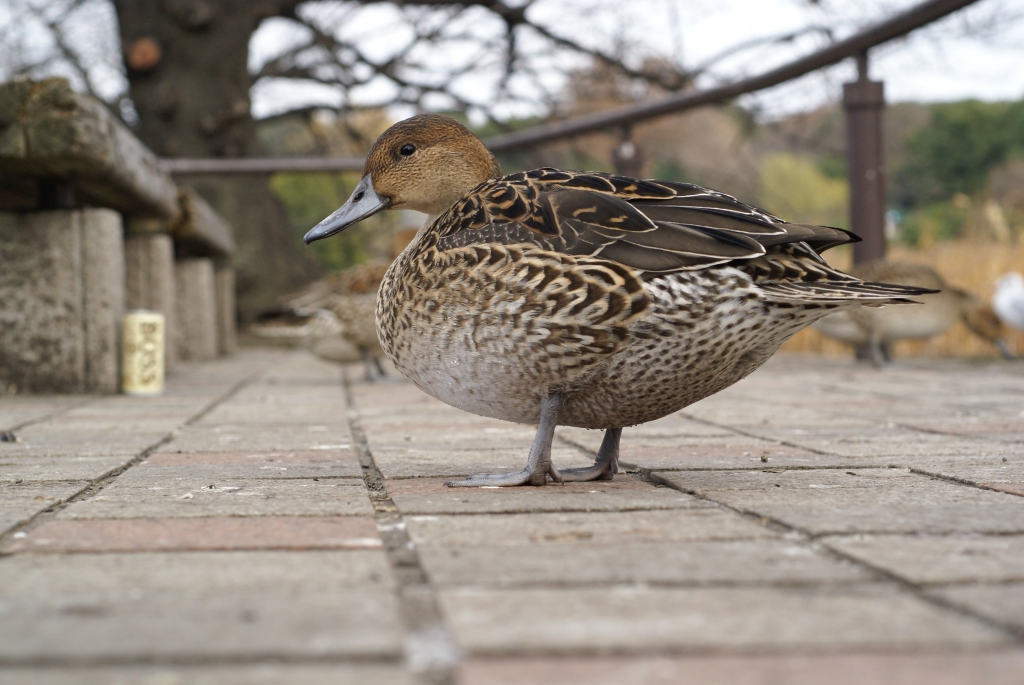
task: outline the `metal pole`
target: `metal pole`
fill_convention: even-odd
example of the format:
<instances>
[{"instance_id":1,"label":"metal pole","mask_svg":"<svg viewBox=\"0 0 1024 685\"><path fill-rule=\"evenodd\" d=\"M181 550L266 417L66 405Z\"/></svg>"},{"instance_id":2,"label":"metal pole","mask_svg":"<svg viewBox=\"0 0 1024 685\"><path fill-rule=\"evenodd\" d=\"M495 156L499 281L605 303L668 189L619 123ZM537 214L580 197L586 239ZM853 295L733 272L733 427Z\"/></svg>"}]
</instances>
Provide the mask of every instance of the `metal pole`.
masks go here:
<instances>
[{"instance_id":1,"label":"metal pole","mask_svg":"<svg viewBox=\"0 0 1024 685\"><path fill-rule=\"evenodd\" d=\"M615 172L622 176L637 178L642 177L645 159L642 150L632 141L632 127L627 125L622 128L622 141L612 150L612 155Z\"/></svg>"},{"instance_id":2,"label":"metal pole","mask_svg":"<svg viewBox=\"0 0 1024 685\"><path fill-rule=\"evenodd\" d=\"M847 123L847 155L850 190L850 212L851 228L863 241L854 245L854 264L885 258L885 245L886 176L883 141L884 83L869 80L868 74L868 59L866 50L857 56L858 80L844 85L843 101Z\"/></svg>"}]
</instances>

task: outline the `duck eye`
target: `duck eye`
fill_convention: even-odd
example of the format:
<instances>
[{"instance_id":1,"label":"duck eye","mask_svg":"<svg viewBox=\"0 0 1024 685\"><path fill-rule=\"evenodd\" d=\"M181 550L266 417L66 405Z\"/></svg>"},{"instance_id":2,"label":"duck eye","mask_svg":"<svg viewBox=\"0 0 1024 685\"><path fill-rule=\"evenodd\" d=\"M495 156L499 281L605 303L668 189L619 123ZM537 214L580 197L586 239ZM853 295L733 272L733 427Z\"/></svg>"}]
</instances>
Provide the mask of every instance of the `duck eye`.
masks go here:
<instances>
[{"instance_id":1,"label":"duck eye","mask_svg":"<svg viewBox=\"0 0 1024 685\"><path fill-rule=\"evenodd\" d=\"M413 154L416 150L415 146L411 144L404 144L400 149L400 154L404 156L409 156Z\"/></svg>"}]
</instances>

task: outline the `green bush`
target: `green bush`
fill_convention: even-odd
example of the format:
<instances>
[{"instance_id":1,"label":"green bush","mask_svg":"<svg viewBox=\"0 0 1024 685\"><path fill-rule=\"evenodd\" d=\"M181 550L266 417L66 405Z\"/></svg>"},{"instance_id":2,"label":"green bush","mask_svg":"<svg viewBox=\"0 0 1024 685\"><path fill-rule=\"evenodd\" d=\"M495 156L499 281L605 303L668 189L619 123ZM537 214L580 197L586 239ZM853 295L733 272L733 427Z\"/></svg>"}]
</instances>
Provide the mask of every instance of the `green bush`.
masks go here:
<instances>
[{"instance_id":1,"label":"green bush","mask_svg":"<svg viewBox=\"0 0 1024 685\"><path fill-rule=\"evenodd\" d=\"M334 211L345 202L360 179L360 174L352 172L333 174L293 173L281 173L273 175L270 186L285 205L292 224L301 229L297 239L324 218ZM336 236L313 243L308 248L326 268L332 271L339 271L372 258L386 256L395 220L389 213L384 212L364 221Z\"/></svg>"},{"instance_id":2,"label":"green bush","mask_svg":"<svg viewBox=\"0 0 1024 685\"><path fill-rule=\"evenodd\" d=\"M899 240L913 246L926 247L933 243L958 237L968 217L969 203L964 195L958 195L951 200L933 203L911 212L904 216L899 225Z\"/></svg>"}]
</instances>

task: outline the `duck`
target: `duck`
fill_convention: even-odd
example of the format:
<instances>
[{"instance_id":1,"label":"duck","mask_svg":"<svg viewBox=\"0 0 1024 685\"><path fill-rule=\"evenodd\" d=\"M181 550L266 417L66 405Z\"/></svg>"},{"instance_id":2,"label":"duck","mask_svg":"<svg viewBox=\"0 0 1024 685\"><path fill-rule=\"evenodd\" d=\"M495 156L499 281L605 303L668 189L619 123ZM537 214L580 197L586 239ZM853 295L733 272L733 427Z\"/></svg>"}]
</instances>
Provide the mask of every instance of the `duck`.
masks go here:
<instances>
[{"instance_id":1,"label":"duck","mask_svg":"<svg viewBox=\"0 0 1024 685\"><path fill-rule=\"evenodd\" d=\"M340 273L334 284L334 296L326 305L342 325L342 338L354 346L359 352L366 370L366 380L370 382L386 378L387 374L381 362L384 354L377 337L375 319L377 292L390 263L376 260L354 266Z\"/></svg>"},{"instance_id":2,"label":"duck","mask_svg":"<svg viewBox=\"0 0 1024 685\"><path fill-rule=\"evenodd\" d=\"M856 309L831 314L814 323L814 328L831 337L856 346L866 347L870 361L877 367L882 367L891 360L890 344L899 340L930 338L946 331L960 320L975 334L994 345L1005 359L1015 358L1004 340L1005 331L994 310L980 298L966 291L949 285L939 273L929 266L899 261L876 260L853 267L848 273L864 280L885 282L931 289L941 291L918 297L923 306L895 309L890 308Z\"/></svg>"},{"instance_id":3,"label":"duck","mask_svg":"<svg viewBox=\"0 0 1024 685\"><path fill-rule=\"evenodd\" d=\"M1008 326L1018 330L1024 331L1024 276L1016 272L1009 272L1004 274L997 280L995 293L992 299L992 308L1003 323Z\"/></svg>"},{"instance_id":4,"label":"duck","mask_svg":"<svg viewBox=\"0 0 1024 685\"><path fill-rule=\"evenodd\" d=\"M655 420L730 386L759 368L790 336L829 313L861 307L910 303L932 289L868 282L831 268L819 254L825 249L857 240L845 230L786 222L723 193L682 182L637 179L606 173L542 168L503 175L494 156L476 135L454 119L436 114L420 114L394 124L375 141L366 158L363 176L346 203L303 236L306 244L329 237L382 210L410 209L426 213L427 221L387 271L377 295L376 330L383 351L396 369L431 397L480 416L538 426L523 470L473 476L446 483L452 487L496 487L610 480L617 471L622 429ZM557 470L550 457L556 426L574 426L605 431L593 466Z\"/></svg>"},{"instance_id":5,"label":"duck","mask_svg":"<svg viewBox=\"0 0 1024 685\"><path fill-rule=\"evenodd\" d=\"M327 361L350 361L351 347L357 351L364 364L367 382L372 382L387 378L387 374L381 362L384 356L376 334L375 312L377 291L390 263L382 260L371 260L317 280L298 291L282 297L277 307L261 314L261 321L275 321L285 324L298 322L311 352ZM339 339L351 346L347 351Z\"/></svg>"}]
</instances>

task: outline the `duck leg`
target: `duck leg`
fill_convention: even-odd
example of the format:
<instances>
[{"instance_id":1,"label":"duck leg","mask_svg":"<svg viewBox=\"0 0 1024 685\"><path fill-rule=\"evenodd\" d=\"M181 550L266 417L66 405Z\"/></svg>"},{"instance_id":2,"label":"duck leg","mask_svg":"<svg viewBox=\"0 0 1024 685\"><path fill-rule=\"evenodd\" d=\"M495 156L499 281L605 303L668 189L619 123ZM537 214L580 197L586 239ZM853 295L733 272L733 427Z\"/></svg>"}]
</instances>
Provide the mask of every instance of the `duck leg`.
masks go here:
<instances>
[{"instance_id":1,"label":"duck leg","mask_svg":"<svg viewBox=\"0 0 1024 685\"><path fill-rule=\"evenodd\" d=\"M449 487L509 486L524 485L546 485L548 476L554 481L560 483L562 479L551 463L551 447L564 397L559 393L553 393L542 401L540 419L536 435L530 451L527 466L522 471L496 474L477 474L463 480L446 482Z\"/></svg>"},{"instance_id":2,"label":"duck leg","mask_svg":"<svg viewBox=\"0 0 1024 685\"><path fill-rule=\"evenodd\" d=\"M368 348L360 346L358 349L364 365L366 382L374 382L376 378L374 366L376 363L376 367L380 372L383 377L383 371L380 367L378 362L372 356Z\"/></svg>"},{"instance_id":3,"label":"duck leg","mask_svg":"<svg viewBox=\"0 0 1024 685\"><path fill-rule=\"evenodd\" d=\"M580 482L598 480L611 480L618 469L619 446L622 428L611 428L606 430L601 446L596 456L595 464L591 467L566 469L559 472L564 482Z\"/></svg>"},{"instance_id":4,"label":"duck leg","mask_svg":"<svg viewBox=\"0 0 1024 685\"><path fill-rule=\"evenodd\" d=\"M871 361L876 368L883 368L888 362L885 352L884 344L878 335L872 333L868 343Z\"/></svg>"}]
</instances>

